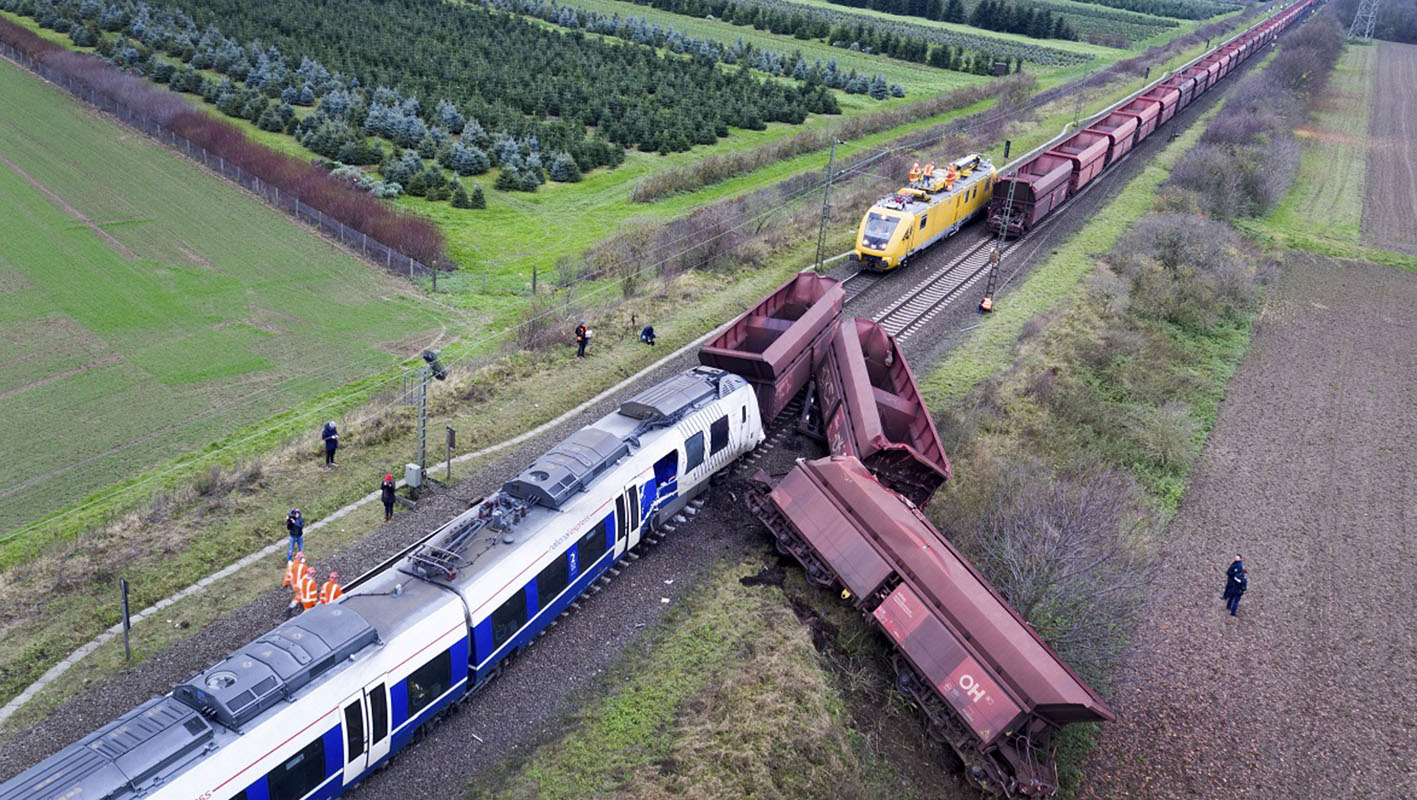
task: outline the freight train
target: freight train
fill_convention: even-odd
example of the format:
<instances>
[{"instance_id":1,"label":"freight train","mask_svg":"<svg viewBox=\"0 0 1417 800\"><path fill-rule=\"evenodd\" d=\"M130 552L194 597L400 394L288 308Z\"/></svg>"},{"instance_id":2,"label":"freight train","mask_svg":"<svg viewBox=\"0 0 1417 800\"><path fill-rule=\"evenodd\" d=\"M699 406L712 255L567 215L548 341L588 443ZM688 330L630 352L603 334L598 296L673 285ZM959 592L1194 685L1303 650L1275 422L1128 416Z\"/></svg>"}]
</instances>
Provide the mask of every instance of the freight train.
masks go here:
<instances>
[{"instance_id":1,"label":"freight train","mask_svg":"<svg viewBox=\"0 0 1417 800\"><path fill-rule=\"evenodd\" d=\"M929 163L923 168L913 166L908 185L878 200L862 218L851 258L865 268L880 271L890 271L902 266L913 256L954 233L988 206L996 181L996 171L986 155L970 154L940 169Z\"/></svg>"},{"instance_id":2,"label":"freight train","mask_svg":"<svg viewBox=\"0 0 1417 800\"><path fill-rule=\"evenodd\" d=\"M1089 126L997 178L987 214L988 230L1003 236L1023 236L1113 164L1154 133L1238 66L1268 45L1277 35L1316 5L1317 0L1300 0L1276 15L1248 30L1169 78L1153 86Z\"/></svg>"},{"instance_id":3,"label":"freight train","mask_svg":"<svg viewBox=\"0 0 1417 800\"><path fill-rule=\"evenodd\" d=\"M702 364L641 392L540 456L493 494L433 532L427 540L366 579L334 604L319 606L267 632L158 698L151 699L1 785L0 800L179 798L205 800L309 800L336 797L396 754L450 707L482 687L646 535L765 438L765 426L805 390L833 457L800 464L778 483L758 475L760 489L749 494L749 506L815 583L839 589L885 634L895 651L898 687L923 708L932 731L959 752L978 786L1012 796L1045 796L1057 790L1050 737L1066 723L1111 719L1111 713L918 511L951 472L937 433L897 345L875 322L841 319L844 291L834 279L801 274L734 321L699 354ZM989 223L1015 232L1037 222L1038 199L1061 186L1076 191L1100 150L1109 163L1295 20L1314 0L1303 0L1097 123L1086 137L1034 159L1039 169L1018 171L1007 212L995 185ZM977 189L995 176L983 158L971 168ZM1054 188L1018 177L1041 171Z\"/></svg>"}]
</instances>

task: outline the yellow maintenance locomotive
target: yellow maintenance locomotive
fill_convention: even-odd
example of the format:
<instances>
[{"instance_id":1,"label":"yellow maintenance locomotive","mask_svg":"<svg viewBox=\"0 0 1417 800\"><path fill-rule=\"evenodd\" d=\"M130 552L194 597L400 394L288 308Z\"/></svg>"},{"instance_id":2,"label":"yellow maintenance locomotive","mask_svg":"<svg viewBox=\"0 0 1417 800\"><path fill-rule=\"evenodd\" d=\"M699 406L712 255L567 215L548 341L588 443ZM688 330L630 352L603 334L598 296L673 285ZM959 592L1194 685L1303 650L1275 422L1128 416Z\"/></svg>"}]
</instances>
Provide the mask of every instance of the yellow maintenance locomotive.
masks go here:
<instances>
[{"instance_id":1,"label":"yellow maintenance locomotive","mask_svg":"<svg viewBox=\"0 0 1417 800\"><path fill-rule=\"evenodd\" d=\"M889 271L901 266L917 253L955 232L968 220L988 207L996 179L996 170L986 155L975 153L959 159L939 170L932 164L912 166L909 185L879 200L867 213L860 224L852 259L869 269Z\"/></svg>"}]
</instances>

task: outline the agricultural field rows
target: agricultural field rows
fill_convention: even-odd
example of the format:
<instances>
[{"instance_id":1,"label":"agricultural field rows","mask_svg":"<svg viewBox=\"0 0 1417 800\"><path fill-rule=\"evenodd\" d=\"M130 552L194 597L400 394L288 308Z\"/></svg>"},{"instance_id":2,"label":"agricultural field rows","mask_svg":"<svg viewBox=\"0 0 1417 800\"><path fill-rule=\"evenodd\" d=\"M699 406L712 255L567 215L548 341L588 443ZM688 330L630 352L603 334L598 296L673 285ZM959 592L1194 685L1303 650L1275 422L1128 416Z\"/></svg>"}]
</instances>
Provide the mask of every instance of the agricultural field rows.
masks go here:
<instances>
[{"instance_id":1,"label":"agricultural field rows","mask_svg":"<svg viewBox=\"0 0 1417 800\"><path fill-rule=\"evenodd\" d=\"M0 365L0 418L6 426L6 462L0 466L0 529L11 530L153 464L200 450L216 438L347 383L387 369L444 333L451 315L422 299L407 283L380 272L302 230L278 212L134 132L114 137L115 127L94 124L93 114L6 61L0 65L0 94L26 113L0 115L0 239L0 335L8 351Z\"/></svg>"}]
</instances>

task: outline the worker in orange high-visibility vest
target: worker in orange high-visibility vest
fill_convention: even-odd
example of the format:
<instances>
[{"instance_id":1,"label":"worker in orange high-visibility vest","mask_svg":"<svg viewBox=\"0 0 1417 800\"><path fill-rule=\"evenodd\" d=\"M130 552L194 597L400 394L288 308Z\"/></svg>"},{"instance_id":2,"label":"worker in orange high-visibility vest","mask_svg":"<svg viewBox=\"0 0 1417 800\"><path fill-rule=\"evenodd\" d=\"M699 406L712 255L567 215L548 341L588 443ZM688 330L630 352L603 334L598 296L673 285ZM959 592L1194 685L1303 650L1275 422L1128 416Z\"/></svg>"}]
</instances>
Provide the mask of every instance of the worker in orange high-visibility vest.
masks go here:
<instances>
[{"instance_id":1,"label":"worker in orange high-visibility vest","mask_svg":"<svg viewBox=\"0 0 1417 800\"><path fill-rule=\"evenodd\" d=\"M318 604L318 587L314 576L313 569L307 569L301 576L296 586L296 600L306 611Z\"/></svg>"},{"instance_id":2,"label":"worker in orange high-visibility vest","mask_svg":"<svg viewBox=\"0 0 1417 800\"><path fill-rule=\"evenodd\" d=\"M298 583L300 575L308 568L304 560L303 552L297 552L292 559L287 562L287 567L285 571L282 583L282 587L295 587Z\"/></svg>"},{"instance_id":3,"label":"worker in orange high-visibility vest","mask_svg":"<svg viewBox=\"0 0 1417 800\"><path fill-rule=\"evenodd\" d=\"M338 572L331 572L328 579L321 587L319 593L318 600L320 604L330 604L337 600L344 595L338 580Z\"/></svg>"}]
</instances>

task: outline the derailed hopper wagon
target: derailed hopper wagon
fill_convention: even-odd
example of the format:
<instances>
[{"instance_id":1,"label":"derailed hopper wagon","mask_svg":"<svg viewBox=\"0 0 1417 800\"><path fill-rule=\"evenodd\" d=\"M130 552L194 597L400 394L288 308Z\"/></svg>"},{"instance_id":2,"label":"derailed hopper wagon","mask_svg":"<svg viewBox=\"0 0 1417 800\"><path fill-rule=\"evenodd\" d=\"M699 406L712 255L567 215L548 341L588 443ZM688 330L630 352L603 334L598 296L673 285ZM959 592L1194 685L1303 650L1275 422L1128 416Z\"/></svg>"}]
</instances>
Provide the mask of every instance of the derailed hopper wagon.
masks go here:
<instances>
[{"instance_id":1,"label":"derailed hopper wagon","mask_svg":"<svg viewBox=\"0 0 1417 800\"><path fill-rule=\"evenodd\" d=\"M815 584L838 589L893 643L898 688L918 703L927 716L931 733L950 744L965 761L969 778L986 790L1012 797L1050 797L1058 787L1051 737L1066 724L1114 720L1110 708L1052 651L963 556L913 506L881 484L854 458L835 457L799 463L773 488L759 472L759 488L748 495L749 506L777 538L779 549L798 558Z\"/></svg>"},{"instance_id":2,"label":"derailed hopper wagon","mask_svg":"<svg viewBox=\"0 0 1417 800\"><path fill-rule=\"evenodd\" d=\"M828 347L844 304L845 292L839 280L803 272L795 276L731 323L725 331L699 350L699 359L702 364L737 374L749 381L757 394L762 421L769 424L807 384L814 366Z\"/></svg>"},{"instance_id":3,"label":"derailed hopper wagon","mask_svg":"<svg viewBox=\"0 0 1417 800\"><path fill-rule=\"evenodd\" d=\"M893 338L877 323L862 319L842 320L816 372L815 385L823 432L832 454L856 457L889 487L923 508L935 490L950 477L950 466L931 416L921 400L914 377Z\"/></svg>"}]
</instances>

